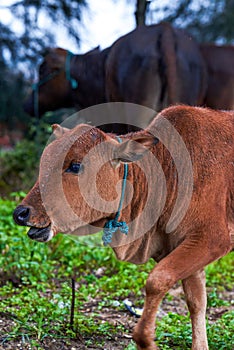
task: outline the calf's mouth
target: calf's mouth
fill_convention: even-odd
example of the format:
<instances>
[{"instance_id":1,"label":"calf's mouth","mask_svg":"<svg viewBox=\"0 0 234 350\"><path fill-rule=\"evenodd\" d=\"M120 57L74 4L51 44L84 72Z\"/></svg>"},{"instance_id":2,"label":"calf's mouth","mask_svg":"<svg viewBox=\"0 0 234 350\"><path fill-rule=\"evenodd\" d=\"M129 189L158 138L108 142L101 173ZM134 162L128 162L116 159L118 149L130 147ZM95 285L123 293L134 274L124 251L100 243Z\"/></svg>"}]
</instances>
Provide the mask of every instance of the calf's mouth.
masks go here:
<instances>
[{"instance_id":1,"label":"calf's mouth","mask_svg":"<svg viewBox=\"0 0 234 350\"><path fill-rule=\"evenodd\" d=\"M33 240L40 242L47 242L52 239L53 235L52 228L51 230L51 225L48 226L43 228L31 227L28 232L28 237Z\"/></svg>"},{"instance_id":2,"label":"calf's mouth","mask_svg":"<svg viewBox=\"0 0 234 350\"><path fill-rule=\"evenodd\" d=\"M14 211L13 214L13 218L16 224L20 225L21 226L26 226L30 227L29 231L28 232L28 237L33 240L35 240L39 242L46 242L50 240L54 236L55 230L55 229L50 221L49 222L44 220L39 220L39 222L41 221L43 222L42 226L41 224L37 226L31 220L31 216L34 218L34 215L31 215L31 214L33 208L27 205L22 205L17 206Z\"/></svg>"}]
</instances>

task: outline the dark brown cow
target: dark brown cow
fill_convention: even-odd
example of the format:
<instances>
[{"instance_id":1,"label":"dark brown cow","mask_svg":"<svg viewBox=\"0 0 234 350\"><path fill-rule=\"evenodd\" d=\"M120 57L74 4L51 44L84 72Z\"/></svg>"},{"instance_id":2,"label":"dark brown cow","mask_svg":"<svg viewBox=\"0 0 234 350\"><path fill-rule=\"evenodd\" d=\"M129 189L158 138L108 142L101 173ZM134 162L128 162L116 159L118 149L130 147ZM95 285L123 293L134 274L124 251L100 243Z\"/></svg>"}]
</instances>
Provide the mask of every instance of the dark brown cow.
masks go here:
<instances>
[{"instance_id":1,"label":"dark brown cow","mask_svg":"<svg viewBox=\"0 0 234 350\"><path fill-rule=\"evenodd\" d=\"M38 112L39 117L47 111L51 111L63 108L75 107L78 109L83 108L100 103L106 102L105 94L104 73L104 64L109 48L102 51L97 48L83 55L73 55L68 51L61 48L49 49L39 69L39 82L34 86L34 90L24 103L24 108L26 112L33 116ZM77 82L78 86L72 86L72 81ZM38 111L34 110L38 107Z\"/></svg>"},{"instance_id":2,"label":"dark brown cow","mask_svg":"<svg viewBox=\"0 0 234 350\"><path fill-rule=\"evenodd\" d=\"M123 101L137 103L155 110L159 111L168 106L179 102L191 105L198 105L202 104L204 95L206 90L206 70L204 62L201 56L199 48L193 38L185 32L180 29L174 28L169 24L164 22L158 25L148 26L141 26L129 34L125 35L115 42L110 51L106 63L106 92L108 101Z\"/></svg>"},{"instance_id":3,"label":"dark brown cow","mask_svg":"<svg viewBox=\"0 0 234 350\"><path fill-rule=\"evenodd\" d=\"M130 102L152 108L158 112L166 106L179 102L191 105L197 105L202 103L206 87L206 68L197 43L187 34L182 30L174 28L169 23L161 23L157 25L139 27L116 41L111 47L101 51L97 49L84 55L77 55L70 57L65 49L51 49L44 59L39 71L38 102L36 97L39 116L46 111L64 107L70 107L85 108L99 103L117 101ZM35 93L31 93L25 104L25 111L35 116ZM77 87L72 88L71 77L78 83Z\"/></svg>"},{"instance_id":4,"label":"dark brown cow","mask_svg":"<svg viewBox=\"0 0 234 350\"><path fill-rule=\"evenodd\" d=\"M208 106L215 109L224 109L229 110L234 109L234 46L219 46L211 44L201 44L201 51L205 60L207 65L208 75L208 87L206 96L204 101L204 105Z\"/></svg>"},{"instance_id":5,"label":"dark brown cow","mask_svg":"<svg viewBox=\"0 0 234 350\"><path fill-rule=\"evenodd\" d=\"M88 125L80 125L70 130L54 125L55 140L46 147L41 159L40 172L38 181L14 213L16 223L30 227L28 234L30 238L43 242L49 240L59 232L81 235L98 231L104 227L104 242L110 242L117 258L138 264L145 263L150 257L158 262L149 275L146 284L146 296L143 314L136 327L134 335L138 350L155 350L155 317L160 302L167 292L177 282L181 279L191 317L193 336L192 350L208 350L205 321L206 305L206 295L204 266L228 253L232 248L234 233L234 112L224 112L188 106L177 106L163 110L154 120L146 130L122 136L122 143L118 143L115 136ZM123 184L121 198L127 202L120 208L120 197L117 193L117 185L122 178L128 181L128 189L123 193ZM113 233L112 242L108 239Z\"/></svg>"}]
</instances>

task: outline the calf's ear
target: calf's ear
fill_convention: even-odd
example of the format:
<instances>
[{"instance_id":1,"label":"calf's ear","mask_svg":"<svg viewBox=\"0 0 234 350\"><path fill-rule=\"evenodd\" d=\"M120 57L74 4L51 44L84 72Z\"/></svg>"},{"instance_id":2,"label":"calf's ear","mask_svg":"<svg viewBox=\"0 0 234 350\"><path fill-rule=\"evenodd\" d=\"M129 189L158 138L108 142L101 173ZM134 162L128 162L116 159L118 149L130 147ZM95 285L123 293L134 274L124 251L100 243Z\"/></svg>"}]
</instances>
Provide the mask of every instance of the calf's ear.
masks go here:
<instances>
[{"instance_id":1,"label":"calf's ear","mask_svg":"<svg viewBox=\"0 0 234 350\"><path fill-rule=\"evenodd\" d=\"M56 139L60 138L65 132L69 130L70 129L62 127L58 124L53 124L52 127L53 134L55 138Z\"/></svg>"},{"instance_id":2,"label":"calf's ear","mask_svg":"<svg viewBox=\"0 0 234 350\"><path fill-rule=\"evenodd\" d=\"M159 142L158 138L148 133L143 135L138 135L134 137L130 140L128 140L118 145L116 150L114 156L115 161L120 162L128 163L133 162L139 160L144 156L146 152Z\"/></svg>"}]
</instances>

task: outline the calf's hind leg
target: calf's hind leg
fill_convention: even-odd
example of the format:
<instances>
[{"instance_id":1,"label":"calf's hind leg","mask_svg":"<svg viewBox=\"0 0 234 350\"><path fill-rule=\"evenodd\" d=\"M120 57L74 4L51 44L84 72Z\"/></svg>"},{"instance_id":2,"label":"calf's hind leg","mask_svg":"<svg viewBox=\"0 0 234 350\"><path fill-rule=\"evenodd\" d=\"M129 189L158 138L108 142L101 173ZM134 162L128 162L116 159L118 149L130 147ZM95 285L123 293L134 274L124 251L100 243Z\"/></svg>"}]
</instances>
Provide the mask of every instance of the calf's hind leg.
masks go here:
<instances>
[{"instance_id":1,"label":"calf's hind leg","mask_svg":"<svg viewBox=\"0 0 234 350\"><path fill-rule=\"evenodd\" d=\"M206 279L204 270L200 270L195 273L182 281L184 291L188 307L190 314L192 325L193 341L192 350L208 350L208 347L206 331L206 318L205 320L206 312L207 299L206 294Z\"/></svg>"},{"instance_id":2,"label":"calf's hind leg","mask_svg":"<svg viewBox=\"0 0 234 350\"><path fill-rule=\"evenodd\" d=\"M230 244L228 235L223 235L221 244L217 246L215 238L211 241L205 240L186 240L166 257L157 264L148 277L146 284L146 296L144 308L142 316L135 328L133 337L137 345L137 350L156 350L157 348L154 342L155 326L155 317L159 304L166 293L178 280L185 280L184 285L187 294L195 285L202 295L204 286L204 282L195 275L194 274L208 264L227 253ZM194 312L195 309L193 304L190 303L194 321L194 327L204 323L204 309L202 313ZM193 350L198 349L196 339L203 335L200 334L196 334L192 337L195 342L193 345ZM205 308L204 293L202 298L203 309ZM202 343L206 344L206 340L201 340ZM224 230L220 230L217 232L224 232ZM199 320L203 316L203 321ZM199 350L203 350L203 348L199 348Z\"/></svg>"}]
</instances>

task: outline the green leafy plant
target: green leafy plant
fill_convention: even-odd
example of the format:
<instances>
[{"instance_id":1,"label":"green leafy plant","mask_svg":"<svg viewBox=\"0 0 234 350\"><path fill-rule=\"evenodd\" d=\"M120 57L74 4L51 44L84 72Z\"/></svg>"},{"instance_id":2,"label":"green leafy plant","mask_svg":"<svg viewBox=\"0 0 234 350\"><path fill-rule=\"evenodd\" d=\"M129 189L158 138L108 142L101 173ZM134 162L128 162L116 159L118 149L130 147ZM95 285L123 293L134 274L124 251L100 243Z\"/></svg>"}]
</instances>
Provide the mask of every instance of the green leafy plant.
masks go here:
<instances>
[{"instance_id":1,"label":"green leafy plant","mask_svg":"<svg viewBox=\"0 0 234 350\"><path fill-rule=\"evenodd\" d=\"M59 234L50 242L44 244L31 241L27 236L25 228L15 225L12 219L12 212L16 205L16 201L0 199L0 278L0 314L12 320L12 324L7 333L0 329L0 345L24 340L34 349L44 349L44 343L50 339L54 339L58 343L62 338L68 345L72 341L79 341L80 337L87 348L94 345L98 348L103 349L106 341L112 342L115 337L122 340L122 335L133 332L129 328L127 322L113 323L111 315L116 313L127 317L127 313L122 302L125 298L130 298L138 306L143 306L144 296L144 287L147 276L155 263L151 261L144 265L138 266L117 260L112 250L101 245L101 233L86 237L77 237ZM214 350L218 348L231 350L234 342L233 335L233 314L229 309L230 301L222 299L222 294L229 291L233 275L232 263L234 252L207 267L208 303L208 311L218 308L220 315L217 320L207 322L210 349ZM159 347L164 350L169 349L185 350L191 347L191 327L189 317L170 312L158 321L157 336ZM70 319L72 296L71 279L75 279L75 304L74 325L70 327ZM120 344L122 349L129 350L135 349L134 343L126 337ZM14 193L12 198L19 201L25 193ZM166 302L173 303L173 295L168 295ZM110 314L110 318L102 318L102 313Z\"/></svg>"}]
</instances>

